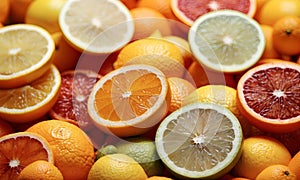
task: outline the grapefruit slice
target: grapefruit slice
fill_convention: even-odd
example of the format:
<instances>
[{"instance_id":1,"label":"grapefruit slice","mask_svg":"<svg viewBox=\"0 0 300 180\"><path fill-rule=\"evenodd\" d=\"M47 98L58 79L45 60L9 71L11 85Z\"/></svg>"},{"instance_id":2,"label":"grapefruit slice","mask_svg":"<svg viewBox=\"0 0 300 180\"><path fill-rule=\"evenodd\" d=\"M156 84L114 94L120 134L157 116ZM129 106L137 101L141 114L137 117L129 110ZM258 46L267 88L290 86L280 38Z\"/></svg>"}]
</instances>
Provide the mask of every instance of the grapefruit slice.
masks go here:
<instances>
[{"instance_id":1,"label":"grapefruit slice","mask_svg":"<svg viewBox=\"0 0 300 180\"><path fill-rule=\"evenodd\" d=\"M157 130L155 140L158 154L163 162L175 175L180 177L180 179L217 179L219 178L231 170L237 162L241 154L242 136L242 130L238 120L226 107L212 103L201 103L193 103L182 107L168 116L162 121Z\"/></svg>"},{"instance_id":2,"label":"grapefruit slice","mask_svg":"<svg viewBox=\"0 0 300 180\"><path fill-rule=\"evenodd\" d=\"M188 39L193 54L200 63L207 67L216 71L230 73L238 73L246 70L252 66L260 59L265 47L265 37L260 25L254 20L243 13L231 10L220 10L207 13L197 19L189 30Z\"/></svg>"},{"instance_id":3,"label":"grapefruit slice","mask_svg":"<svg viewBox=\"0 0 300 180\"><path fill-rule=\"evenodd\" d=\"M39 135L35 133L23 132L20 132L7 135L0 138L0 177L5 180L12 179L17 179L22 169L31 163L40 160L44 160L49 162L54 163L52 151L49 144L46 139Z\"/></svg>"},{"instance_id":4,"label":"grapefruit slice","mask_svg":"<svg viewBox=\"0 0 300 180\"><path fill-rule=\"evenodd\" d=\"M300 65L295 63L282 61L282 62L277 61L273 63L266 63L255 67L246 72L239 80L237 89L238 107L243 116L245 117L253 124L264 131L281 133L294 131L300 128L300 110L299 106L300 100Z\"/></svg>"},{"instance_id":5,"label":"grapefruit slice","mask_svg":"<svg viewBox=\"0 0 300 180\"><path fill-rule=\"evenodd\" d=\"M177 18L187 25L191 26L197 18L209 12L219 10L227 9L239 11L247 15L252 18L254 15L256 11L256 0L237 0L233 1L223 0L203 0L199 1L183 0L171 0L171 8Z\"/></svg>"}]
</instances>

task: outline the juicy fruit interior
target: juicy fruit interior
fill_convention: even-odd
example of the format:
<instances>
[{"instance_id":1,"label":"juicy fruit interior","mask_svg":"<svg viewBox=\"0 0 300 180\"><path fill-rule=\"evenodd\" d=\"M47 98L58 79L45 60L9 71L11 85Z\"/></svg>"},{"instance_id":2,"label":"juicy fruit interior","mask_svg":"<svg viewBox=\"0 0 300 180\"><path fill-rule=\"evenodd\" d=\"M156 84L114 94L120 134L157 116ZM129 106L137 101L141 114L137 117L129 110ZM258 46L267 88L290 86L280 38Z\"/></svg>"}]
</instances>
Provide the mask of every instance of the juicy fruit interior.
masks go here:
<instances>
[{"instance_id":1,"label":"juicy fruit interior","mask_svg":"<svg viewBox=\"0 0 300 180\"><path fill-rule=\"evenodd\" d=\"M233 142L235 135L231 121L225 116L211 109L203 110L205 109L195 109L182 114L168 124L166 129L163 135L164 149L170 159L179 167L192 171L199 172L212 169L226 158L228 154L233 148ZM185 119L189 118L189 123L186 123Z\"/></svg>"},{"instance_id":2,"label":"juicy fruit interior","mask_svg":"<svg viewBox=\"0 0 300 180\"><path fill-rule=\"evenodd\" d=\"M140 70L132 73L124 73L117 76L112 79L107 81L103 84L103 88L99 89L96 95L95 99L95 105L97 110L101 117L111 120L115 121L124 120L129 120L134 118L143 114L155 104L161 94L162 88L160 80L157 75L144 70ZM109 90L109 92L106 91Z\"/></svg>"},{"instance_id":3,"label":"juicy fruit interior","mask_svg":"<svg viewBox=\"0 0 300 180\"><path fill-rule=\"evenodd\" d=\"M243 93L248 106L252 109L257 113L264 117L271 119L278 119L283 120L292 118L296 117L300 115L300 110L294 107L299 106L300 100L298 96L296 95L300 93L300 72L290 68L285 68L275 67L270 69L261 70L253 74L252 77L245 81L243 88Z\"/></svg>"},{"instance_id":4,"label":"juicy fruit interior","mask_svg":"<svg viewBox=\"0 0 300 180\"><path fill-rule=\"evenodd\" d=\"M198 51L202 53L211 63L218 64L226 65L230 66L236 64L242 64L253 56L253 54L256 54L260 41L257 36L258 33L256 28L252 28L250 24L245 24L246 21L243 21L240 17L234 16L219 16L207 20L200 24L197 30L197 34L195 41L198 47Z\"/></svg>"},{"instance_id":5,"label":"juicy fruit interior","mask_svg":"<svg viewBox=\"0 0 300 180\"><path fill-rule=\"evenodd\" d=\"M17 72L27 69L40 61L46 53L48 51L47 46L48 43L46 39L38 33L33 31L27 30L21 29L23 30L16 30L8 32L4 34L0 34L0 56L1 58L0 75L10 75Z\"/></svg>"}]
</instances>

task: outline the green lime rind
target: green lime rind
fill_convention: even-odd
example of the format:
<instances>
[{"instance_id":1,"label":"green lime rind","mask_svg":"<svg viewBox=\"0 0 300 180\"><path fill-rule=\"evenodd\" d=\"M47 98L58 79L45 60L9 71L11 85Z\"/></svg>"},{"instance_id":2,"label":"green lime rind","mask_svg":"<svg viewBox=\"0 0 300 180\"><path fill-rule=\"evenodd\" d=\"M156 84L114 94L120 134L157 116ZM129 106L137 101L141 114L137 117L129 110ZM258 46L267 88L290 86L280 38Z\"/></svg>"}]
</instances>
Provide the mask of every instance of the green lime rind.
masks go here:
<instances>
[{"instance_id":1,"label":"green lime rind","mask_svg":"<svg viewBox=\"0 0 300 180\"><path fill-rule=\"evenodd\" d=\"M155 142L158 154L165 166L177 177L181 179L216 179L228 173L235 165L238 161L241 155L241 148L243 140L243 135L240 123L233 113L225 107L212 103L203 103L197 102L185 106L175 111L164 119L158 128L156 133Z\"/></svg>"}]
</instances>

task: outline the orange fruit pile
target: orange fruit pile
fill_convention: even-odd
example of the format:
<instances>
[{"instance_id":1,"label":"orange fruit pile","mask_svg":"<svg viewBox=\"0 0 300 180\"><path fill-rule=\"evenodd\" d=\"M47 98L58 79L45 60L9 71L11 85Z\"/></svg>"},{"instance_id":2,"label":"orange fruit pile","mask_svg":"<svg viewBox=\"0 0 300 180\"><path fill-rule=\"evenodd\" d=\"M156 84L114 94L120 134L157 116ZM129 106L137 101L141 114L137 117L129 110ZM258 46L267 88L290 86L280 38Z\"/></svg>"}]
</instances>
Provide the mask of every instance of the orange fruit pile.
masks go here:
<instances>
[{"instance_id":1,"label":"orange fruit pile","mask_svg":"<svg viewBox=\"0 0 300 180\"><path fill-rule=\"evenodd\" d=\"M300 48L300 0L237 0L233 2L221 0L193 1L181 0L0 0L0 179L108 179L169 180L173 179L208 178L227 180L300 179L300 173ZM130 141L135 138L148 141ZM105 147L113 148L104 151Z\"/></svg>"}]
</instances>

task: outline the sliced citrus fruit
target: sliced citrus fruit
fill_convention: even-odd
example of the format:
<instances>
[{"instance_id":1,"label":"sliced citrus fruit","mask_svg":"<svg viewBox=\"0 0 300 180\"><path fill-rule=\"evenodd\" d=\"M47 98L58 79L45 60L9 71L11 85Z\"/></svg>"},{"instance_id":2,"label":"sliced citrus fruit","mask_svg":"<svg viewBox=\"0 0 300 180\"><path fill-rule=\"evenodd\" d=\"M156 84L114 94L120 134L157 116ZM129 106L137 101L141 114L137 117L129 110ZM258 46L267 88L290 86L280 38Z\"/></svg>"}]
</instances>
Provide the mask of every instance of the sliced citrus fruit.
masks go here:
<instances>
[{"instance_id":1,"label":"sliced citrus fruit","mask_svg":"<svg viewBox=\"0 0 300 180\"><path fill-rule=\"evenodd\" d=\"M168 89L167 79L161 71L149 65L129 65L120 68L109 73L102 77L94 86L88 100L88 112L95 124L97 126L107 133L111 133L123 137L137 135L141 134L149 130L165 116L168 110L166 101Z\"/></svg>"},{"instance_id":2,"label":"sliced citrus fruit","mask_svg":"<svg viewBox=\"0 0 300 180\"><path fill-rule=\"evenodd\" d=\"M53 40L50 34L45 30L40 27L34 25L24 24L17 24L15 25L9 25L4 27L0 29L0 88L12 88L27 84L38 78L50 68L51 63L51 57L55 49L55 45Z\"/></svg>"},{"instance_id":3,"label":"sliced citrus fruit","mask_svg":"<svg viewBox=\"0 0 300 180\"><path fill-rule=\"evenodd\" d=\"M201 1L179 0L170 0L171 2L171 6L172 10L178 19L182 21L184 23L190 26L192 25L197 18L209 12L213 11L226 9L235 10L243 13L248 15L251 19L254 15L256 11L256 0L238 0L234 1L220 0L211 0Z\"/></svg>"},{"instance_id":4,"label":"sliced citrus fruit","mask_svg":"<svg viewBox=\"0 0 300 180\"><path fill-rule=\"evenodd\" d=\"M231 10L220 10L207 13L196 20L190 29L188 37L192 52L198 61L204 65L214 70L230 73L240 72L249 68L259 60L265 48L265 38L264 33L259 24L254 20L243 13Z\"/></svg>"},{"instance_id":5,"label":"sliced citrus fruit","mask_svg":"<svg viewBox=\"0 0 300 180\"><path fill-rule=\"evenodd\" d=\"M132 17L129 10L121 1L109 0L70 0L65 3L61 10L59 17L59 24L63 34L70 43L79 50L92 53L110 53L119 49L129 42L133 36L134 32L134 25Z\"/></svg>"},{"instance_id":6,"label":"sliced citrus fruit","mask_svg":"<svg viewBox=\"0 0 300 180\"><path fill-rule=\"evenodd\" d=\"M61 77L60 73L56 67L53 64L51 67L43 76L29 84L17 88L9 89L0 89L0 117L5 120L18 123L22 123L32 121L42 117L50 110L55 103L58 96L61 84Z\"/></svg>"},{"instance_id":7,"label":"sliced citrus fruit","mask_svg":"<svg viewBox=\"0 0 300 180\"><path fill-rule=\"evenodd\" d=\"M299 106L300 98L299 100L300 86L300 65L295 63L282 61L282 62L277 61L273 63L266 63L255 67L246 72L239 80L237 89L238 99L238 107L243 116L247 118L254 125L263 130L271 132L289 132L300 128L300 113Z\"/></svg>"},{"instance_id":8,"label":"sliced citrus fruit","mask_svg":"<svg viewBox=\"0 0 300 180\"><path fill-rule=\"evenodd\" d=\"M0 138L0 177L5 180L12 179L17 179L20 173L24 167L33 162L39 160L44 160L49 162L54 163L52 151L48 142L41 136L35 133L21 132L6 135Z\"/></svg>"},{"instance_id":9,"label":"sliced citrus fruit","mask_svg":"<svg viewBox=\"0 0 300 180\"><path fill-rule=\"evenodd\" d=\"M75 124L84 129L90 128L92 122L87 112L87 103L88 97L92 89L96 82L100 79L100 75L93 71L83 70L71 70L69 71L64 71L61 75L62 80L62 84L60 90L60 94L55 104L49 112L50 117L54 119L64 120Z\"/></svg>"},{"instance_id":10,"label":"sliced citrus fruit","mask_svg":"<svg viewBox=\"0 0 300 180\"><path fill-rule=\"evenodd\" d=\"M164 164L176 175L184 178L199 179L205 178L210 179L217 179L231 170L237 162L241 154L242 136L242 130L238 120L227 108L213 103L192 103L181 108L171 114L164 119L158 128L155 139L157 151Z\"/></svg>"}]
</instances>

